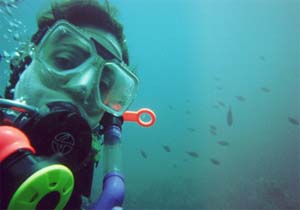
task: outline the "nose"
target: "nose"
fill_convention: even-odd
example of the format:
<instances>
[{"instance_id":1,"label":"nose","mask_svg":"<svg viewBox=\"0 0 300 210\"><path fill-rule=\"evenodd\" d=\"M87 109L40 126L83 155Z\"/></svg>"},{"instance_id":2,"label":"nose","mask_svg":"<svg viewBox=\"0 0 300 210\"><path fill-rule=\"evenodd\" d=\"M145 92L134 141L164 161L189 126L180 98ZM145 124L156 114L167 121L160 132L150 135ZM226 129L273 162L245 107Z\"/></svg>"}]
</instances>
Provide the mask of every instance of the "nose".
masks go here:
<instances>
[{"instance_id":1,"label":"nose","mask_svg":"<svg viewBox=\"0 0 300 210\"><path fill-rule=\"evenodd\" d=\"M90 70L83 72L77 73L79 74L74 75L74 77L69 80L65 86L65 89L71 94L78 99L82 100L86 100L90 95L93 89L94 88L95 88L96 81L97 81L95 73L95 69L90 69Z\"/></svg>"}]
</instances>

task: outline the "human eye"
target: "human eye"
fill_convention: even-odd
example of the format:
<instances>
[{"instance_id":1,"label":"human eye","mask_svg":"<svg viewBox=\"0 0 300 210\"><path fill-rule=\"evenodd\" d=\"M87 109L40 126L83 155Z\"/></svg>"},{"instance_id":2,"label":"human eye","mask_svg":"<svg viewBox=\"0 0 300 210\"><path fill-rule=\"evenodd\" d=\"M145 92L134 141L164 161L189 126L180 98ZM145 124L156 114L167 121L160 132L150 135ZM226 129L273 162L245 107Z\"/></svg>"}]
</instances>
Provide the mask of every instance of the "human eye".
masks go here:
<instances>
[{"instance_id":1,"label":"human eye","mask_svg":"<svg viewBox=\"0 0 300 210\"><path fill-rule=\"evenodd\" d=\"M111 86L112 81L111 80L107 75L107 72L104 68L103 73L101 77L100 84L100 92L105 93L108 91Z\"/></svg>"},{"instance_id":2,"label":"human eye","mask_svg":"<svg viewBox=\"0 0 300 210\"><path fill-rule=\"evenodd\" d=\"M59 52L61 53L57 53L53 58L53 66L57 67L56 68L56 69L63 70L67 70L75 68L77 66L76 61L73 56L74 55L64 52Z\"/></svg>"},{"instance_id":3,"label":"human eye","mask_svg":"<svg viewBox=\"0 0 300 210\"><path fill-rule=\"evenodd\" d=\"M113 85L113 82L112 73L108 68L104 67L103 72L101 76L99 87L102 98L105 98L109 91Z\"/></svg>"},{"instance_id":4,"label":"human eye","mask_svg":"<svg viewBox=\"0 0 300 210\"><path fill-rule=\"evenodd\" d=\"M90 57L90 53L88 51L78 47L74 45L75 46L61 46L56 49L56 50L52 52L48 59L48 63L49 63L56 69L60 71L70 70L75 68L79 66L83 63Z\"/></svg>"}]
</instances>

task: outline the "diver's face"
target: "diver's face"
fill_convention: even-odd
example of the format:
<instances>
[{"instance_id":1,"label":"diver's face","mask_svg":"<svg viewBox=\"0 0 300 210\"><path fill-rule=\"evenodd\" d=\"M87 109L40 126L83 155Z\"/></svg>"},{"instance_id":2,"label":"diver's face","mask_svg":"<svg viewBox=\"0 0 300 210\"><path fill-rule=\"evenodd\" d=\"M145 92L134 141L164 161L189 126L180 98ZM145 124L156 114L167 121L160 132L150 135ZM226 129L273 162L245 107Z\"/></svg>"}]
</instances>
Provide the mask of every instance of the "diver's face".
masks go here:
<instances>
[{"instance_id":1,"label":"diver's face","mask_svg":"<svg viewBox=\"0 0 300 210\"><path fill-rule=\"evenodd\" d=\"M97 91L99 91L100 81L100 76L98 70L101 62L95 62L91 65L82 67L82 71L63 77L56 76L49 73L49 69L44 65L37 58L33 57L33 61L24 72L16 86L14 98L23 102L29 105L35 106L39 108L43 111L48 109L46 105L51 102L57 101L64 102L68 102L78 107L82 114L86 119L91 127L93 128L97 126L104 112L104 110L99 107L97 95ZM107 49L114 54L121 57L121 48L115 37L111 34L97 28L89 27L80 27L82 33L87 37L91 37L102 44ZM74 63L65 63L64 58L70 56L76 61L80 61L85 55L74 50L74 53L65 53L60 56L62 64L61 62L56 65L70 65L71 68ZM49 50L55 52L56 56L63 50L64 46L58 46L54 43ZM67 43L72 45L72 39ZM55 48L56 51L52 50Z\"/></svg>"}]
</instances>

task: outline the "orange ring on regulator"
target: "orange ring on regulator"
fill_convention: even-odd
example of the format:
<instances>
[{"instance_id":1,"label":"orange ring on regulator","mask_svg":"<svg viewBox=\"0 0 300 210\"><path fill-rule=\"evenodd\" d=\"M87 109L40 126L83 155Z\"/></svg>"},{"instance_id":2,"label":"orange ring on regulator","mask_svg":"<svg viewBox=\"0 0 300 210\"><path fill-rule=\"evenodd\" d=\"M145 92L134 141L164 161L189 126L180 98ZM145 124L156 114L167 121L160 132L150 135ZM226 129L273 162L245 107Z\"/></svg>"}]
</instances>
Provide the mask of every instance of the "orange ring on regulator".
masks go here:
<instances>
[{"instance_id":1,"label":"orange ring on regulator","mask_svg":"<svg viewBox=\"0 0 300 210\"><path fill-rule=\"evenodd\" d=\"M123 120L126 121L132 121L136 122L140 125L145 127L149 127L153 125L154 124L156 120L156 116L154 112L150 109L147 108L143 108L137 111L126 111L123 115ZM141 117L144 114L148 114L150 116L150 120L148 121L147 122L142 120Z\"/></svg>"}]
</instances>

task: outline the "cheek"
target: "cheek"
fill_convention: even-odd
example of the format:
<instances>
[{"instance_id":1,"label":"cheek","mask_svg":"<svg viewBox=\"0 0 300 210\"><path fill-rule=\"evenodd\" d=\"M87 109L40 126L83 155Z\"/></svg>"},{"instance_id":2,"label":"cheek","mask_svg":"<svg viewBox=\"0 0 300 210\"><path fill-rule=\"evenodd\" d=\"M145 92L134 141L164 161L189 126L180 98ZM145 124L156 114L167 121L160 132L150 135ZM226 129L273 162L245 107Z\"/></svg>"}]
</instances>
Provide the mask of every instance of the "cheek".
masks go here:
<instances>
[{"instance_id":1,"label":"cheek","mask_svg":"<svg viewBox=\"0 0 300 210\"><path fill-rule=\"evenodd\" d=\"M16 86L15 90L14 99L20 100L21 101L25 101L28 105L40 106L42 102L43 104L43 99L49 96L49 91L51 90L47 88L47 87L43 82L43 75L40 74L40 66L33 62L23 73L20 78Z\"/></svg>"},{"instance_id":2,"label":"cheek","mask_svg":"<svg viewBox=\"0 0 300 210\"><path fill-rule=\"evenodd\" d=\"M34 95L38 94L35 91L40 89L40 83L38 79L37 81L37 76L35 71L33 69L34 65L30 65L22 74L16 86L15 91L15 99L19 99L23 97L26 98L30 95L34 94Z\"/></svg>"}]
</instances>

